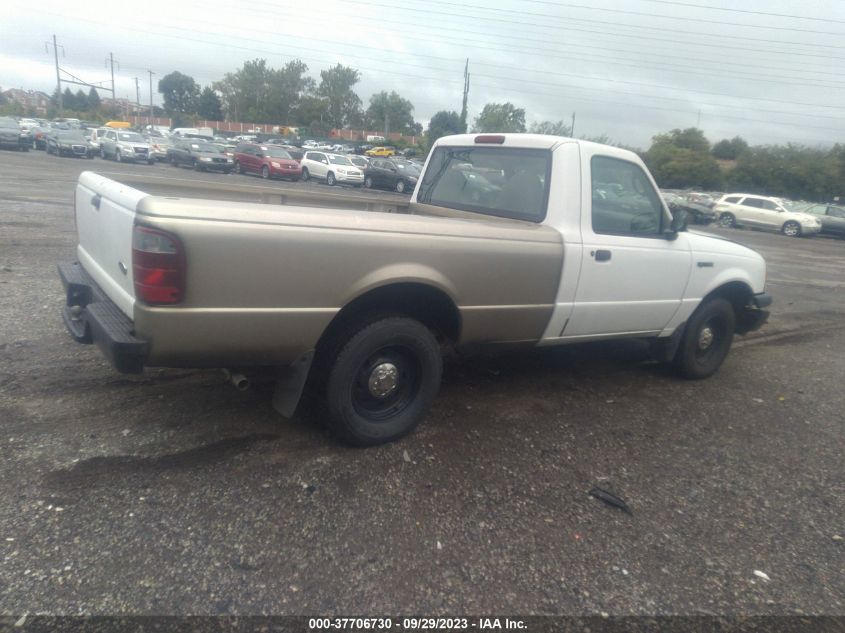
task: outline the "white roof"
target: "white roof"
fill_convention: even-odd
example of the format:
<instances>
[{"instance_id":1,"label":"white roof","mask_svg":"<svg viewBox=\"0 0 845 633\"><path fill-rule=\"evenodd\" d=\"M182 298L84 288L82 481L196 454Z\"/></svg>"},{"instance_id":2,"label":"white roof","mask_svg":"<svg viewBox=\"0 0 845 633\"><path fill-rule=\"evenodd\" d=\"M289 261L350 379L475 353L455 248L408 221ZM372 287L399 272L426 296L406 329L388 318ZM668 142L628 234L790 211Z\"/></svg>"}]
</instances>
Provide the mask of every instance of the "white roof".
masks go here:
<instances>
[{"instance_id":1,"label":"white roof","mask_svg":"<svg viewBox=\"0 0 845 633\"><path fill-rule=\"evenodd\" d=\"M628 158L637 156L634 152L616 147L568 137L536 134L518 133L492 133L476 133L446 136L437 140L436 145L455 146L498 146L534 149L553 149L564 143L577 143L579 147L592 151L588 153L599 153ZM475 143L475 139L480 136L503 136L505 140L502 144Z\"/></svg>"}]
</instances>

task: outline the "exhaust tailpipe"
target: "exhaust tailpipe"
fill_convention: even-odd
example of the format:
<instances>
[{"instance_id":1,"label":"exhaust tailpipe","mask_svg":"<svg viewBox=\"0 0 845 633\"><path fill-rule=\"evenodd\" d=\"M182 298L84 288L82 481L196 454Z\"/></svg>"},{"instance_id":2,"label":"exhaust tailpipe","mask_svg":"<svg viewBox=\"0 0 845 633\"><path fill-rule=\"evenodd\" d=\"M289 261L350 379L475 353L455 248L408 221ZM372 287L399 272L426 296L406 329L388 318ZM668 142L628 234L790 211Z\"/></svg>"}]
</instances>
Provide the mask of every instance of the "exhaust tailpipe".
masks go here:
<instances>
[{"instance_id":1,"label":"exhaust tailpipe","mask_svg":"<svg viewBox=\"0 0 845 633\"><path fill-rule=\"evenodd\" d=\"M250 380L245 375L224 368L222 371L227 380L239 391L243 392L248 390L251 385Z\"/></svg>"}]
</instances>

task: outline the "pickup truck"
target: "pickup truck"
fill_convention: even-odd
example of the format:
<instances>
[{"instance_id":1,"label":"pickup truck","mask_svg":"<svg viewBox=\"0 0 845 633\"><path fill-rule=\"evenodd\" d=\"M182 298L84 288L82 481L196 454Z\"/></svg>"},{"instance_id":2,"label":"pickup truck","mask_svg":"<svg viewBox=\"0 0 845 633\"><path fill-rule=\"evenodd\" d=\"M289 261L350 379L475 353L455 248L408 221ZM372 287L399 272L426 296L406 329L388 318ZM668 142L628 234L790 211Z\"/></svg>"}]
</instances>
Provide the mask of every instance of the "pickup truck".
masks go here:
<instances>
[{"instance_id":1,"label":"pickup truck","mask_svg":"<svg viewBox=\"0 0 845 633\"><path fill-rule=\"evenodd\" d=\"M321 394L330 426L343 441L362 446L391 441L409 432L423 419L439 388L442 368L441 350L545 346L624 337L650 340L655 354L692 380L712 375L724 361L734 336L759 328L767 318L766 265L761 255L732 241L687 230L682 212L670 212L642 161L630 151L574 139L540 135L484 134L443 137L432 148L410 202L389 204L334 194L310 194L294 188L265 187L248 202L241 201L229 184L135 176L158 196L89 172L81 173L74 197L79 261L60 264L59 272L67 294L64 322L77 342L96 343L120 372L141 372L145 366L226 368L235 377L254 367L278 370L274 407L286 416L293 414L304 388Z\"/></svg>"}]
</instances>

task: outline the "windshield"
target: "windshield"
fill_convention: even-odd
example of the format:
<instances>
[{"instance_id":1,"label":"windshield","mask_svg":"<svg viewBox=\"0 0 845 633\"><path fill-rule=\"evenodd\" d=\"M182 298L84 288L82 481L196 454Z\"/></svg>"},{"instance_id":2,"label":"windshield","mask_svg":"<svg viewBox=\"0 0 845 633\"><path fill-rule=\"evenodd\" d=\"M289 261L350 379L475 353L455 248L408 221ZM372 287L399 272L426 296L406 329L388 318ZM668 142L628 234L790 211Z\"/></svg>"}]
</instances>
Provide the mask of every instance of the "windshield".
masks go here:
<instances>
[{"instance_id":1,"label":"windshield","mask_svg":"<svg viewBox=\"0 0 845 633\"><path fill-rule=\"evenodd\" d=\"M345 157L341 156L337 156L331 155L333 156L329 156L329 159L332 164L342 165L353 166L349 159Z\"/></svg>"},{"instance_id":2,"label":"windshield","mask_svg":"<svg viewBox=\"0 0 845 633\"><path fill-rule=\"evenodd\" d=\"M268 147L262 147L261 150L266 156L276 158L287 159L291 159L291 155L285 150L280 148Z\"/></svg>"},{"instance_id":3,"label":"windshield","mask_svg":"<svg viewBox=\"0 0 845 633\"><path fill-rule=\"evenodd\" d=\"M145 142L145 140L140 134L133 132L119 132L118 137L120 141L139 142Z\"/></svg>"},{"instance_id":4,"label":"windshield","mask_svg":"<svg viewBox=\"0 0 845 633\"><path fill-rule=\"evenodd\" d=\"M410 161L404 160L395 160L394 162L399 170L410 175L419 176L421 172L420 166Z\"/></svg>"},{"instance_id":5,"label":"windshield","mask_svg":"<svg viewBox=\"0 0 845 633\"><path fill-rule=\"evenodd\" d=\"M212 144L206 143L191 143L190 146L191 150L199 152L212 153L221 153L221 150L216 146Z\"/></svg>"}]
</instances>

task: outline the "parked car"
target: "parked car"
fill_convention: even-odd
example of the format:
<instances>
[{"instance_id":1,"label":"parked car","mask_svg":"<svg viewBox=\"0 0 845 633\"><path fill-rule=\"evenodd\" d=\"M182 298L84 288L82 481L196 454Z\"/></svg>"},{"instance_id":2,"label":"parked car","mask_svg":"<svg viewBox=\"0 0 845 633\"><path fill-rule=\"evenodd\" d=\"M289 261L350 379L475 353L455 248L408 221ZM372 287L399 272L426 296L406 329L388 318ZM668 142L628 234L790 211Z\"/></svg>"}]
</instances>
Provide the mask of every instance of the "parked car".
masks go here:
<instances>
[{"instance_id":1,"label":"parked car","mask_svg":"<svg viewBox=\"0 0 845 633\"><path fill-rule=\"evenodd\" d=\"M81 129L62 130L58 129L53 131L47 136L46 147L46 152L60 157L71 156L93 159L96 153Z\"/></svg>"},{"instance_id":2,"label":"parked car","mask_svg":"<svg viewBox=\"0 0 845 633\"><path fill-rule=\"evenodd\" d=\"M168 150L168 160L172 166L186 165L200 171L214 170L229 174L233 168L233 159L224 155L217 146L211 143L195 139L182 139L175 142L173 146Z\"/></svg>"},{"instance_id":3,"label":"parked car","mask_svg":"<svg viewBox=\"0 0 845 633\"><path fill-rule=\"evenodd\" d=\"M99 137L100 143L100 155L102 159L112 158L118 162L145 162L153 165L154 159L151 155L151 148L146 139L139 133L122 129L108 129Z\"/></svg>"},{"instance_id":4,"label":"parked car","mask_svg":"<svg viewBox=\"0 0 845 633\"><path fill-rule=\"evenodd\" d=\"M146 138L150 146L150 156L156 161L163 161L167 160L168 153L169 149L173 147L173 142L170 138L159 135L160 136L150 136Z\"/></svg>"},{"instance_id":5,"label":"parked car","mask_svg":"<svg viewBox=\"0 0 845 633\"><path fill-rule=\"evenodd\" d=\"M678 193L662 193L663 197L671 209L683 209L687 214L693 224L706 225L715 221L717 215L713 208L715 203L708 200L700 194Z\"/></svg>"},{"instance_id":6,"label":"parked car","mask_svg":"<svg viewBox=\"0 0 845 633\"><path fill-rule=\"evenodd\" d=\"M303 157L304 157L305 151L302 149L294 146L288 145L281 145L280 147L286 151L287 151L291 158L295 160L300 164Z\"/></svg>"},{"instance_id":7,"label":"parked car","mask_svg":"<svg viewBox=\"0 0 845 633\"><path fill-rule=\"evenodd\" d=\"M379 147L374 147L366 151L365 154L372 157L389 157L395 155L395 149L391 147L386 147L383 146Z\"/></svg>"},{"instance_id":8,"label":"parked car","mask_svg":"<svg viewBox=\"0 0 845 633\"><path fill-rule=\"evenodd\" d=\"M32 149L39 150L45 150L46 148L47 137L52 128L50 127L49 123L40 123L30 129L30 136Z\"/></svg>"},{"instance_id":9,"label":"parked car","mask_svg":"<svg viewBox=\"0 0 845 633\"><path fill-rule=\"evenodd\" d=\"M15 149L22 151L28 151L32 142L28 134L23 132L17 120L10 117L0 117L0 147L5 147Z\"/></svg>"},{"instance_id":10,"label":"parked car","mask_svg":"<svg viewBox=\"0 0 845 633\"><path fill-rule=\"evenodd\" d=\"M338 183L352 184L356 186L362 186L364 181L364 175L362 170L354 166L346 156L316 151L310 151L305 154L300 164L302 169L301 178L306 181L312 178L325 181L328 185L332 186Z\"/></svg>"},{"instance_id":11,"label":"parked car","mask_svg":"<svg viewBox=\"0 0 845 633\"><path fill-rule=\"evenodd\" d=\"M412 192L416 185L421 172L418 166L404 159L382 158L372 158L364 173L365 178L364 183L365 188L383 188L396 191L398 193Z\"/></svg>"},{"instance_id":12,"label":"parked car","mask_svg":"<svg viewBox=\"0 0 845 633\"><path fill-rule=\"evenodd\" d=\"M745 226L779 232L791 237L799 237L803 235L814 235L821 231L821 222L819 218L810 214L791 211L781 198L736 193L723 196L713 208L718 215L718 225L729 228Z\"/></svg>"},{"instance_id":13,"label":"parked car","mask_svg":"<svg viewBox=\"0 0 845 633\"><path fill-rule=\"evenodd\" d=\"M370 158L362 155L349 154L347 157L353 165L364 171L370 162Z\"/></svg>"},{"instance_id":14,"label":"parked car","mask_svg":"<svg viewBox=\"0 0 845 633\"><path fill-rule=\"evenodd\" d=\"M303 173L299 164L286 149L273 145L262 145L250 143L245 143L238 146L234 153L234 171L241 174L254 173L260 175L265 179L280 178L298 181Z\"/></svg>"},{"instance_id":15,"label":"parked car","mask_svg":"<svg viewBox=\"0 0 845 633\"><path fill-rule=\"evenodd\" d=\"M821 233L845 237L845 207L826 204L814 204L801 209L802 212L816 216L821 220Z\"/></svg>"},{"instance_id":16,"label":"parked car","mask_svg":"<svg viewBox=\"0 0 845 633\"><path fill-rule=\"evenodd\" d=\"M436 140L420 183L408 205L390 203L367 210L326 195L310 198L317 206L259 205L254 200L207 202L217 192L201 181L160 183L154 196L88 171L80 175L74 203L79 260L58 266L65 295L58 305L69 333L80 343L95 343L120 372L139 373L146 367L277 367L274 408L291 416L309 379L325 399L326 421L341 439L358 446L386 443L412 431L425 416L438 391L442 373L442 350L515 345L543 347L632 336L650 344L657 359L671 363L685 378L704 379L717 371L728 355L735 336L760 328L767 318L766 263L758 253L735 242L686 230L682 212L673 216L660 199L653 179L637 154L619 148L553 136L508 134L448 136ZM507 176L493 198L480 203L466 192L466 174L496 168ZM606 200L572 192L581 183L601 183L619 194Z\"/></svg>"}]
</instances>

